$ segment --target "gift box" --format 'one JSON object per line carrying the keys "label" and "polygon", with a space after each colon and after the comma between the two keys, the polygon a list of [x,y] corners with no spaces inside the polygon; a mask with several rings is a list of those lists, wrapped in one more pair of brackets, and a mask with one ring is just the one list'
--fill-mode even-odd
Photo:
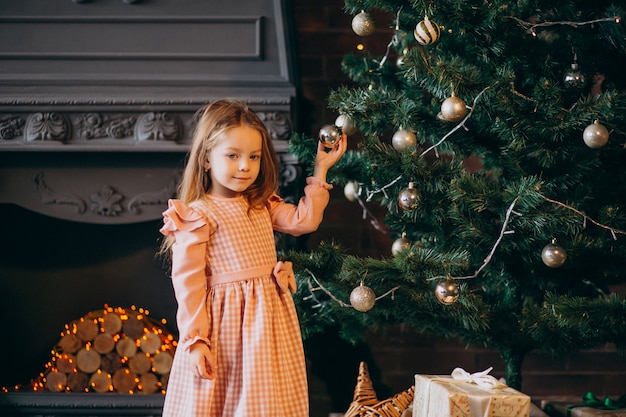
{"label": "gift box", "polygon": [[542,402],[542,407],[550,417],[626,417],[626,394],[615,401],[608,397],[603,400],[597,398],[589,392],[581,398],[567,398],[548,400]]}
{"label": "gift box", "polygon": [[415,390],[413,406],[413,417],[529,417],[531,402],[530,397],[518,391],[507,386],[488,374],[491,368],[479,373],[471,374],[460,368],[456,368],[451,375],[415,375]]}

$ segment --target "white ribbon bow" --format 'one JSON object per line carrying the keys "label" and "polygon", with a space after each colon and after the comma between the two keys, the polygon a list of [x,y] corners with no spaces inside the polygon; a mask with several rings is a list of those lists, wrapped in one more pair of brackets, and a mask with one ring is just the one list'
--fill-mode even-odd
{"label": "white ribbon bow", "polygon": [[499,381],[494,377],[488,374],[493,368],[491,367],[481,372],[477,372],[472,374],[469,373],[463,369],[456,367],[451,374],[453,379],[469,383],[473,383],[482,387],[491,389],[498,388],[506,385]]}

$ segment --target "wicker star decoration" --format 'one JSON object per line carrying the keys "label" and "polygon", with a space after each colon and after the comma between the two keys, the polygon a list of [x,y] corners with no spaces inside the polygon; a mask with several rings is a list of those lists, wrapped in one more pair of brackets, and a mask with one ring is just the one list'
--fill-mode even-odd
{"label": "wicker star decoration", "polygon": [[414,392],[414,385],[404,391],[399,393],[388,399],[381,401],[377,399],[369,373],[366,362],[361,362],[359,368],[359,372],[352,402],[344,417],[401,417],[413,400]]}

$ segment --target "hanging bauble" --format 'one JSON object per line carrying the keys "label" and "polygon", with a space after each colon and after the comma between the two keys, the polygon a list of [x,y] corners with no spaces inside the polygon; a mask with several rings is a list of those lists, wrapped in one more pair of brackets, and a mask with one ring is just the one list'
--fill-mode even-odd
{"label": "hanging bauble", "polygon": [[394,133],[392,137],[392,147],[398,151],[401,151],[409,149],[413,149],[416,147],[417,141],[416,135],[412,132],[401,128]]}
{"label": "hanging bauble", "polygon": [[448,279],[439,283],[438,283],[435,290],[435,294],[437,298],[442,304],[449,305],[454,303],[458,300],[460,291],[459,286],[453,279]]}
{"label": "hanging bauble", "polygon": [[408,187],[400,191],[398,198],[398,202],[400,207],[405,211],[410,212],[414,210],[418,207],[421,197],[419,191],[415,188],[413,182],[409,182]]}
{"label": "hanging bauble", "polygon": [[424,19],[417,24],[414,30],[414,36],[418,43],[422,45],[428,45],[436,42],[440,35],[440,29],[438,25],[434,22],[430,21],[426,15]]}
{"label": "hanging bauble", "polygon": [[353,289],[350,295],[350,303],[352,307],[361,312],[366,312],[370,310],[375,304],[376,298],[374,291],[370,288],[365,286],[362,281],[359,286]]}
{"label": "hanging bauble", "polygon": [[337,142],[341,139],[342,134],[341,129],[334,125],[328,124],[322,127],[319,132],[319,140],[325,147],[329,148],[333,148]]}
{"label": "hanging bauble", "polygon": [[566,71],[563,78],[563,82],[566,89],[571,90],[581,90],[585,87],[586,83],[586,77],[584,73],[579,69],[579,65],[576,63],[572,63],[570,69]]}
{"label": "hanging bauble", "polygon": [[457,122],[463,119],[467,112],[467,107],[465,102],[461,98],[457,97],[453,94],[443,102],[441,106],[441,115],[444,120],[451,122]]}
{"label": "hanging bauble", "polygon": [[411,244],[410,240],[406,238],[405,234],[403,234],[402,237],[396,239],[392,244],[391,248],[391,252],[394,257],[398,255],[406,250],[410,248]]}
{"label": "hanging bauble", "polygon": [[583,139],[586,145],[591,148],[599,148],[604,146],[608,141],[609,137],[609,133],[606,127],[601,124],[596,119],[593,124],[588,125],[583,132]]}
{"label": "hanging bauble", "polygon": [[357,35],[362,36],[367,36],[372,34],[375,30],[375,23],[370,14],[364,11],[362,11],[353,17],[351,25],[353,30]]}
{"label": "hanging bauble", "polygon": [[357,132],[357,129],[350,117],[344,114],[340,114],[335,121],[335,126],[339,127],[343,133],[347,135],[351,135]]}
{"label": "hanging bauble", "polygon": [[356,181],[348,181],[344,187],[344,195],[348,201],[353,202],[357,200],[358,199],[360,186],[359,185]]}
{"label": "hanging bauble", "polygon": [[567,254],[566,250],[557,244],[556,239],[552,239],[551,243],[545,246],[542,251],[541,256],[543,261],[546,266],[553,268],[557,268],[563,265],[567,258]]}

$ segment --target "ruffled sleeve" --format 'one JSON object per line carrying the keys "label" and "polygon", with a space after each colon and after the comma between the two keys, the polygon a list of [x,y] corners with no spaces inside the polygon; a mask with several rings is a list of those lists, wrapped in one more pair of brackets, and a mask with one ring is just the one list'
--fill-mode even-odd
{"label": "ruffled sleeve", "polygon": [[329,201],[330,197],[329,191],[333,186],[314,177],[308,177],[306,180],[306,185],[304,189],[304,195],[299,201],[297,206],[283,201],[279,196],[275,195],[268,201],[268,206],[274,229],[279,232],[286,233],[296,236],[316,231],[323,219],[323,213]]}
{"label": "ruffled sleeve", "polygon": [[211,229],[207,217],[196,210],[178,200],[169,200],[168,208],[163,214],[164,224],[160,231],[163,235],[175,237],[175,241],[172,247],[172,282],[178,306],[177,313],[177,322],[179,333],[179,342],[182,347],[187,348],[192,344],[198,341],[202,341],[208,345],[209,320],[207,314],[207,307],[206,246],[211,234]]}

